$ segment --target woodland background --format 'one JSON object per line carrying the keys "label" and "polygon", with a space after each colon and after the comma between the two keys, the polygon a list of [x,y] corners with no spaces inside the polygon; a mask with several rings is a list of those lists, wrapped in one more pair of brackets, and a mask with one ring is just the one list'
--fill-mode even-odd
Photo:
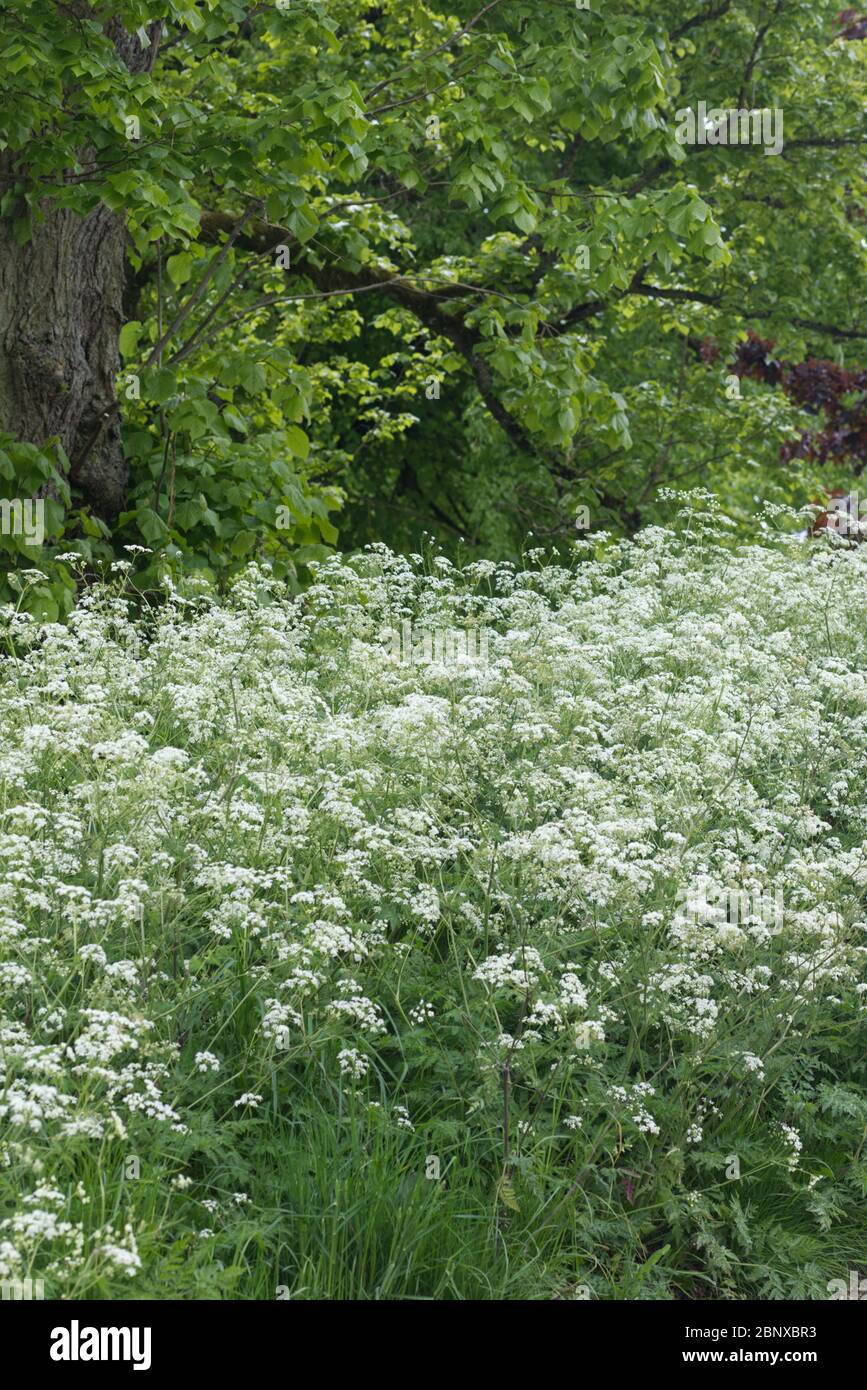
{"label": "woodland background", "polygon": [[[7,498],[46,498],[47,545],[34,549],[23,535],[0,535],[3,596],[48,619],[70,610],[77,568],[56,557],[76,553],[91,572],[132,543],[154,551],[140,583],[196,572],[220,583],[252,557],[267,558],[294,583],[307,582],[309,561],[377,539],[406,552],[428,532],[450,553],[516,558],[529,543],[563,547],[581,525],[625,535],[672,515],[665,488],[710,488],[744,532],[755,532],[761,502],[802,505],[836,484],[853,485],[867,461],[865,94],[866,17],[819,0],[617,3],[585,9],[570,1],[427,4],[420,0],[288,0],[250,6],[237,0],[119,0],[115,3],[3,0],[0,39],[0,487]],[[707,105],[783,110],[784,153],[769,157],[760,145],[683,147],[674,138],[677,109]]]}

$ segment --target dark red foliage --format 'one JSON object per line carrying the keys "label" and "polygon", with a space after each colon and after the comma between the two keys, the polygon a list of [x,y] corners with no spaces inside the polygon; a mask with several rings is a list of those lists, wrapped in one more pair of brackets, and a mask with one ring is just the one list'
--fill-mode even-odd
{"label": "dark red foliage", "polygon": [[850,372],[831,362],[812,358],[803,363],[793,365],[787,370],[785,386],[788,394],[797,404],[810,413],[817,414],[821,410],[833,415],[845,395],[867,388],[867,372]]}
{"label": "dark red foliage", "polygon": [[824,463],[829,459],[852,462],[856,476],[867,467],[867,370],[847,370],[830,361],[811,358],[802,363],[789,364],[772,357],[773,342],[750,332],[749,338],[739,346],[732,369],[736,375],[781,387],[800,408],[811,414],[824,416],[824,428],[814,431],[804,431],[799,439],[786,443],[781,450],[781,459],[805,458]]}
{"label": "dark red foliage", "polygon": [[849,40],[861,40],[867,38],[867,15],[859,15],[855,9],[847,9],[839,13],[838,17],[839,37]]}
{"label": "dark red foliage", "polygon": [[774,344],[772,340],[763,340],[750,329],[748,340],[740,344],[737,352],[733,369],[738,376],[750,378],[766,384],[776,385],[780,383],[783,372],[783,364],[771,355]]}

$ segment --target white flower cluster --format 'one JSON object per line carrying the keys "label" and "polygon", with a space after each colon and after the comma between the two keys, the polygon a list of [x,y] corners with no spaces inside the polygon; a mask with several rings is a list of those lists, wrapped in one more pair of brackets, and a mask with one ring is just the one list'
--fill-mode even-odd
{"label": "white flower cluster", "polygon": [[[174,593],[140,625],[114,591],[92,589],[65,623],[40,629],[5,611],[17,656],[0,667],[0,1113],[5,1134],[0,1196],[17,1215],[0,1230],[0,1269],[28,1269],[84,1296],[107,1273],[136,1274],[139,1253],[181,1238],[189,1196],[174,1178],[195,1148],[203,1196],[214,1142],[241,1150],[277,1114],[298,1123],[296,1096],[315,1092],[318,1110],[377,1101],[395,1144],[441,1119],[483,1152],[496,1152],[505,1083],[523,1150],[553,1154],[555,1141],[596,1154],[595,1138],[609,1123],[623,1147],[679,1151],[687,1164],[728,1146],[720,1128],[747,1101],[757,1134],[778,1154],[782,1132],[793,1173],[814,1139],[780,1078],[796,1058],[799,1079],[829,1075],[823,1039],[847,1037],[867,1007],[867,831],[867,548],[801,554],[780,545],[719,549],[652,529],[573,564],[434,566],[375,547],[366,556],[328,561],[300,597],[253,566],[225,602]],[[424,628],[482,625],[491,636],[488,662],[395,664],[374,635],[409,618]],[[784,914],[679,911],[694,883],[730,885],[736,894],[783,891]],[[131,1153],[163,1165],[168,1216],[122,1168]],[[99,1160],[108,1191],[88,1207],[75,1190]],[[95,1207],[128,1215],[137,1240],[96,1226]],[[64,1197],[27,1204],[43,1187]],[[213,1191],[250,1185],[243,1173]]]}
{"label": "white flower cluster", "polygon": [[539,952],[531,947],[490,956],[473,971],[473,979],[481,981],[494,990],[528,990],[538,982],[543,966]]}

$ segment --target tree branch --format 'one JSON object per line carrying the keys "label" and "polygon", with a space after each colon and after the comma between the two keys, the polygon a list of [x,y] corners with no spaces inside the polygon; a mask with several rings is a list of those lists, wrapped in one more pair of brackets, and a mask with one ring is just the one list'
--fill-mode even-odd
{"label": "tree branch", "polygon": [[501,0],[490,0],[466,25],[437,47],[419,56],[406,64],[395,73],[373,86],[365,97],[365,105],[375,95],[389,86],[420,63],[423,63],[445,51],[461,38],[470,32],[485,14],[499,4]]}
{"label": "tree branch", "polygon": [[726,15],[731,7],[731,0],[724,0],[723,4],[716,9],[697,14],[670,32],[669,38],[673,40],[678,38],[691,29],[713,21]]}
{"label": "tree branch", "polygon": [[[712,307],[722,307],[722,297],[718,295],[710,295],[694,290],[675,287],[661,287],[647,284],[642,280],[627,292],[643,297],[683,302],[693,302]],[[846,340],[856,341],[867,339],[867,333],[854,329],[842,328],[832,324],[793,316],[788,320],[793,326],[817,332],[841,341]],[[761,320],[770,316],[755,308],[731,306],[732,310],[745,318]]]}
{"label": "tree branch", "polygon": [[758,60],[761,45],[774,20],[778,17],[783,8],[783,0],[776,0],[774,12],[768,19],[766,23],[757,29],[745,72],[742,81],[738,97],[737,106],[742,107],[746,98],[746,90],[749,85]]}
{"label": "tree branch", "polygon": [[[490,292],[463,285],[448,285],[433,291],[421,288],[407,277],[367,266],[357,273],[346,272],[335,265],[320,267],[307,258],[303,248],[299,248],[295,264],[322,292],[366,292],[375,288],[410,310],[426,327],[452,343],[469,364],[481,396],[490,414],[518,447],[533,458],[543,458],[542,453],[517,419],[499,398],[490,368],[479,352],[484,340],[478,331],[466,325],[461,314],[449,314],[442,305],[442,300],[466,295],[470,292]],[[236,247],[262,254],[282,244],[299,243],[289,229],[260,221],[251,221],[242,228],[237,217],[214,211],[203,211],[201,218],[201,240],[215,242],[222,233],[230,234]]]}

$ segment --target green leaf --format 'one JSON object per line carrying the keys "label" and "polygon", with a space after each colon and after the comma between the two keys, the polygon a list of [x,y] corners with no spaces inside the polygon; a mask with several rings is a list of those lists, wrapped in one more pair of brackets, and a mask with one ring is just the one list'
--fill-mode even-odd
{"label": "green leaf", "polygon": [[139,531],[149,545],[158,545],[165,541],[169,534],[167,526],[156,512],[151,507],[141,507],[136,510],[135,517]]}
{"label": "green leaf", "polygon": [[165,367],[148,372],[146,380],[146,391],[148,399],[160,404],[164,404],[178,391],[178,384],[176,374],[171,368]]}
{"label": "green leaf", "polygon": [[166,267],[169,277],[176,286],[181,286],[189,280],[192,270],[194,259],[190,252],[181,252],[169,257],[166,262]]}
{"label": "green leaf", "polygon": [[308,437],[303,430],[294,425],[288,425],[285,430],[285,436],[290,450],[294,456],[304,459],[308,457],[310,445]]}
{"label": "green leaf", "polygon": [[133,357],[136,353],[139,340],[143,331],[143,324],[139,321],[133,320],[128,322],[122,327],[119,337],[119,350],[122,357],[127,358]]}

